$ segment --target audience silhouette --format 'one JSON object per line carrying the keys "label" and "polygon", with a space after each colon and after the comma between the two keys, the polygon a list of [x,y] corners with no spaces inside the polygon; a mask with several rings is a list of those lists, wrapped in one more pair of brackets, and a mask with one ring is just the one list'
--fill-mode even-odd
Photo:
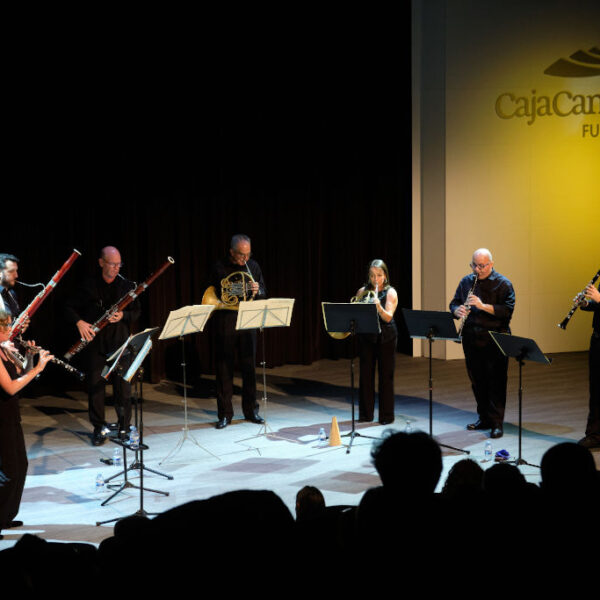
{"label": "audience silhouette", "polygon": [[[435,492],[442,472],[442,448],[424,432],[407,433],[388,430],[371,451],[373,463],[382,484],[365,492],[357,506],[326,506],[322,491],[309,485],[298,490],[295,518],[277,494],[267,490],[238,490],[183,504],[151,518],[135,515],[116,522],[113,535],[99,545],[49,542],[25,533],[12,548],[0,552],[0,566],[4,575],[2,591],[36,594],[79,590],[105,593],[130,589],[136,593],[155,593],[158,588],[187,588],[200,581],[222,583],[228,592],[247,592],[250,585],[267,586],[269,596],[282,593],[281,582],[292,582],[296,592],[339,588],[340,573],[360,578],[353,570],[356,554],[367,554],[377,571],[378,582],[400,576],[423,582],[426,590],[442,592],[460,584],[456,574],[472,561],[468,576],[469,587],[489,584],[491,566],[544,565],[532,582],[532,589],[553,589],[549,576],[583,577],[592,572],[595,558],[581,539],[597,540],[599,531],[600,479],[591,451],[575,443],[560,443],[548,450],[541,461],[541,485],[529,484],[517,466],[499,462],[484,469],[471,458],[459,460],[450,470],[439,494]],[[102,590],[94,588],[102,581]]]}

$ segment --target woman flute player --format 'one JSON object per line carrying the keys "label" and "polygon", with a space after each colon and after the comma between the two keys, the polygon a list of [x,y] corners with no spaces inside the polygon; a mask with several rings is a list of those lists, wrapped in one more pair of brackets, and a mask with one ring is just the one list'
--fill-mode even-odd
{"label": "woman flute player", "polygon": [[396,290],[390,285],[388,268],[383,260],[377,259],[371,262],[368,269],[367,283],[357,291],[357,301],[365,301],[370,295],[377,308],[381,333],[377,334],[362,334],[358,336],[360,345],[359,422],[370,422],[374,420],[375,393],[375,371],[377,366],[378,374],[378,420],[381,425],[391,424],[394,420],[394,381],[395,355],[397,339],[397,328],[393,317],[399,301]]}
{"label": "woman flute player", "polygon": [[0,470],[5,476],[5,480],[0,486],[0,531],[23,524],[14,520],[18,512],[24,487],[28,464],[24,437],[21,422],[19,406],[19,392],[44,370],[47,364],[53,357],[47,350],[41,350],[35,367],[24,371],[18,362],[11,358],[17,354],[10,340],[11,314],[0,309]]}

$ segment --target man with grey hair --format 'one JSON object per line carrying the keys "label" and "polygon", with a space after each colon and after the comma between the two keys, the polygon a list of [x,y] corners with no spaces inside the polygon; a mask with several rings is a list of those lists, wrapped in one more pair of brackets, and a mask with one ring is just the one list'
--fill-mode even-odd
{"label": "man with grey hair", "polygon": [[[231,423],[233,416],[233,407],[232,403],[235,354],[237,350],[242,379],[242,409],[245,419],[254,423],[264,423],[264,419],[257,414],[259,409],[256,397],[256,376],[255,369],[257,334],[255,329],[236,331],[237,311],[227,309],[214,311],[212,319],[215,331],[216,394],[218,418],[216,429],[222,429]],[[266,290],[260,265],[251,257],[251,239],[242,233],[232,236],[228,255],[214,265],[209,284],[214,287],[217,295],[222,296],[222,281],[230,276],[238,282],[249,277],[249,289],[245,291],[247,300],[262,299],[266,297]]]}
{"label": "man with grey hair", "polygon": [[467,371],[477,404],[478,420],[468,425],[466,429],[473,430],[491,429],[491,438],[502,437],[506,397],[508,361],[489,334],[491,332],[511,333],[509,325],[515,307],[515,294],[511,281],[493,269],[494,264],[491,252],[484,247],[474,251],[470,266],[473,272],[462,278],[450,303],[450,310],[456,319],[465,319],[462,331],[462,341]]}

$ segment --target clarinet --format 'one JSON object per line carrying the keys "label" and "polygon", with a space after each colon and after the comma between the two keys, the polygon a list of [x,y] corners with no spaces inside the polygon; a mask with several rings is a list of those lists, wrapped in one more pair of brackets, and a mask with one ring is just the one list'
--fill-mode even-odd
{"label": "clarinet", "polygon": [[470,307],[468,304],[469,299],[473,295],[475,287],[478,281],[478,274],[475,274],[475,279],[473,284],[467,295],[464,306],[468,312],[461,318],[461,320],[458,331],[458,337],[462,339],[462,331],[466,321],[470,313]]}
{"label": "clarinet", "polygon": [[[92,326],[95,334],[108,325],[112,316],[116,313],[122,310],[148,288],[151,283],[159,276],[171,265],[175,262],[172,257],[168,257],[164,264],[154,273],[150,275],[147,279],[135,288],[128,292],[102,315]],[[64,358],[68,361],[77,353],[87,346],[89,342],[81,338],[65,353]]]}
{"label": "clarinet", "polygon": [[584,295],[585,289],[591,285],[594,285],[600,276],[600,269],[594,276],[590,282],[585,286],[584,290],[577,295],[573,300],[573,305],[569,312],[565,318],[562,322],[558,324],[558,327],[564,330],[567,326],[571,318],[577,309],[583,305],[587,302]]}

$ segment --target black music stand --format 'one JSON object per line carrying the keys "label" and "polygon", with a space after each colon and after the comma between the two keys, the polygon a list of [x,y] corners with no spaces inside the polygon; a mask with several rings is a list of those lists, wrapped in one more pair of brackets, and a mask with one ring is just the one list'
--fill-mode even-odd
{"label": "black music stand", "polygon": [[322,302],[322,306],[325,328],[328,333],[349,333],[353,341],[353,348],[350,365],[351,398],[352,416],[352,426],[351,431],[341,437],[350,437],[350,442],[345,453],[349,453],[355,437],[363,437],[373,439],[379,439],[372,436],[368,436],[358,433],[355,428],[355,394],[354,371],[354,359],[356,352],[356,334],[380,334],[380,328],[376,305],[372,303],[334,303]]}
{"label": "black music stand", "polygon": [[[152,328],[131,336],[123,346],[108,359],[113,361],[112,366],[104,368],[102,376],[107,379],[113,371],[130,383],[134,376],[140,387],[140,391],[135,403],[135,421],[140,437],[138,448],[132,448],[129,440],[125,441],[118,439],[111,438],[112,442],[123,447],[124,481],[112,495],[100,504],[104,507],[110,500],[127,488],[136,488],[140,490],[140,509],[133,515],[138,516],[146,516],[150,515],[143,509],[143,491],[149,491],[167,496],[170,493],[143,487],[143,471],[146,470],[165,477],[172,481],[173,477],[145,467],[143,463],[143,451],[149,448],[143,442],[143,401],[142,386],[143,370],[141,366],[152,346],[151,337],[159,328]],[[136,469],[140,470],[140,486],[134,485],[127,478],[127,472]],[[128,468],[126,462],[126,450],[135,452],[135,460]],[[131,364],[123,375],[122,367],[118,364],[132,356]],[[118,518],[97,522],[97,526],[124,518],[119,516]],[[121,474],[120,473],[110,477],[107,482]],[[138,453],[140,458],[138,462]]]}
{"label": "black music stand", "polygon": [[[263,376],[263,417],[264,421],[256,437],[269,435],[290,441],[296,441],[274,434],[268,424],[267,413],[267,395],[265,350],[264,329],[275,327],[290,327],[291,319],[295,300],[288,298],[273,298],[268,299],[249,301],[239,301],[236,324],[236,330],[259,329],[262,337],[262,360],[261,364]],[[245,441],[249,438],[238,441]],[[264,432],[260,431],[264,428]]]}
{"label": "black music stand", "polygon": [[544,355],[533,339],[514,336],[505,333],[489,332],[491,337],[496,343],[503,354],[508,357],[514,357],[517,361],[519,365],[518,420],[518,458],[512,461],[507,461],[516,465],[520,465],[524,464],[540,468],[540,465],[534,465],[526,461],[522,457],[522,402],[523,396],[522,373],[523,362],[526,360],[543,364],[551,364],[552,360]]}
{"label": "black music stand", "polygon": [[[411,338],[422,339],[428,339],[429,345],[429,435],[433,437],[433,388],[432,365],[432,343],[436,340],[445,340],[460,341],[456,329],[452,314],[448,312],[436,311],[414,310],[403,308],[402,310],[409,334]],[[440,446],[468,454],[470,454],[469,450],[461,449],[439,443]]]}
{"label": "black music stand", "polygon": [[193,305],[184,307],[170,312],[169,316],[159,337],[159,340],[168,339],[174,337],[179,337],[181,344],[183,379],[184,407],[184,425],[182,435],[178,443],[175,447],[159,464],[163,463],[171,456],[180,450],[186,440],[189,439],[198,447],[219,460],[220,458],[201,445],[189,431],[188,420],[187,388],[186,377],[185,346],[184,335],[203,331],[207,321],[215,307],[212,305]]}

